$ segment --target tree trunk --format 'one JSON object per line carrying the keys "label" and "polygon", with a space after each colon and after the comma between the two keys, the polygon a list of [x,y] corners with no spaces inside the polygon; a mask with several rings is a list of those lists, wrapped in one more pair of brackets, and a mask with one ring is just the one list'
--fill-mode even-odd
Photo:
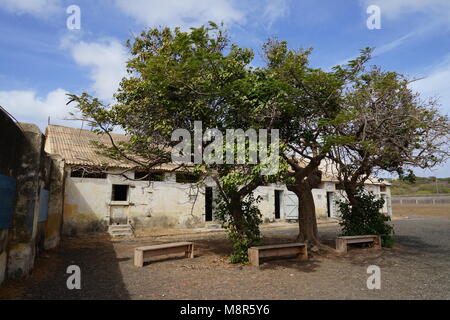
{"label": "tree trunk", "polygon": [[345,186],[344,188],[349,202],[352,208],[352,210],[356,209],[359,205],[358,201],[356,197],[356,196],[358,192],[357,187],[354,186],[350,184],[345,184]]}
{"label": "tree trunk", "polygon": [[309,189],[308,183],[303,183],[296,186],[296,193],[299,199],[298,213],[299,221],[299,234],[297,240],[301,242],[306,242],[309,244],[316,244],[320,243],[318,235],[318,230],[316,217],[315,206],[314,200],[311,187]]}
{"label": "tree trunk", "polygon": [[306,242],[310,245],[320,245],[320,241],[318,235],[318,230],[316,217],[315,206],[312,190],[314,188],[318,188],[321,182],[321,173],[317,168],[305,178],[305,177],[297,173],[295,177],[296,181],[294,185],[287,187],[296,194],[298,198],[299,204],[298,208],[299,234],[296,241]]}
{"label": "tree trunk", "polygon": [[237,231],[239,235],[244,236],[245,236],[247,230],[246,229],[245,221],[244,220],[245,218],[242,213],[242,202],[240,196],[237,194],[230,197],[230,213],[235,224],[236,231]]}

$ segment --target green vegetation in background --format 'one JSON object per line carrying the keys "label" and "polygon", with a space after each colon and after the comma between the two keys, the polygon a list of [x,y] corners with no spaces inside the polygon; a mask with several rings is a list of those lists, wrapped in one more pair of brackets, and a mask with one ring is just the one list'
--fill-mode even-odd
{"label": "green vegetation in background", "polygon": [[392,195],[409,195],[432,194],[450,194],[450,178],[422,177],[416,177],[416,182],[412,183],[396,179],[387,179],[392,185],[391,191]]}

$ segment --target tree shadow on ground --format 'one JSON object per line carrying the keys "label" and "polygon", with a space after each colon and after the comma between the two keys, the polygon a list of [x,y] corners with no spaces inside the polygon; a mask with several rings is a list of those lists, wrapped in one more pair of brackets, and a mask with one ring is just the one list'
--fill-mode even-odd
{"label": "tree shadow on ground", "polygon": [[265,258],[261,260],[259,269],[263,271],[264,270],[289,269],[297,270],[298,271],[308,273],[315,272],[320,266],[320,261],[313,259],[309,259],[304,261],[300,261],[294,257],[290,257],[280,258]]}
{"label": "tree shadow on ground", "polygon": [[[125,286],[119,266],[119,262],[129,260],[129,258],[125,258],[118,259],[114,249],[113,244],[107,236],[95,238],[81,239],[72,238],[64,239],[58,249],[49,252],[42,257],[38,259],[32,275],[29,279],[22,281],[24,288],[22,295],[19,299],[48,300],[97,300],[110,299],[115,300],[120,299],[122,300],[129,299],[129,294]],[[67,269],[70,265],[75,265],[80,267],[81,273],[81,289],[68,290],[67,281],[71,274],[66,273]]]}
{"label": "tree shadow on ground", "polygon": [[[165,243],[185,241],[189,241],[194,242],[194,246],[195,258],[201,258],[215,260],[219,259],[227,263],[232,250],[231,243],[225,238],[223,234],[213,234],[204,236],[191,236],[181,237],[177,236],[173,237],[148,238],[136,239],[121,241],[120,243],[131,248],[139,246],[144,246]],[[305,272],[313,272],[319,267],[321,253],[310,253],[310,259],[307,261],[300,261],[295,256],[291,256],[276,258],[266,258],[262,260],[261,270],[267,270],[280,268],[289,269],[293,269]],[[264,235],[263,240],[263,245],[267,245],[287,243],[292,243],[296,242],[296,235],[288,234],[271,234]],[[172,261],[184,259],[184,257],[179,255],[167,256],[156,257],[145,263],[145,266],[152,264],[157,264]],[[334,239],[329,239],[329,234],[327,239],[323,239],[322,243],[334,249]],[[205,259],[204,263],[207,263]]]}
{"label": "tree shadow on ground", "polygon": [[[285,257],[265,258],[261,261],[260,270],[270,270],[282,268],[286,268],[295,269],[304,272],[314,272],[319,266],[320,261],[313,259],[305,261],[301,261],[293,255]],[[196,257],[207,256],[205,255],[213,254],[218,255],[227,260],[231,253],[232,247],[228,241],[224,239],[203,239],[201,240],[196,240],[195,243],[197,248],[201,249],[201,253],[196,253]],[[265,236],[263,239],[263,245],[268,245],[288,243],[295,243],[295,238],[288,236],[275,237],[269,236]]]}

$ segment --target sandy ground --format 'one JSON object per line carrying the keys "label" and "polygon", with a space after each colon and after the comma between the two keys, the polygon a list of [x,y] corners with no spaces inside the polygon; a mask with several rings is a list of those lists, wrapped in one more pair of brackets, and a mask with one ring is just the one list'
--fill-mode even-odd
{"label": "sandy ground", "polygon": [[[65,239],[59,249],[47,253],[38,259],[33,275],[27,280],[8,282],[0,289],[0,298],[5,299],[450,299],[450,214],[444,212],[439,216],[415,216],[394,221],[397,245],[392,249],[354,249],[343,255],[310,253],[310,261],[298,261],[293,258],[289,259],[265,260],[260,268],[230,264],[227,259],[230,249],[223,233],[192,234],[146,237],[130,240],[112,241],[107,237],[80,239]],[[185,259],[179,256],[156,258],[142,268],[133,267],[133,248],[137,246],[184,240],[195,241],[196,259]],[[267,244],[290,242],[294,240],[298,229],[295,224],[286,228],[264,228],[264,240]],[[68,265],[79,265],[82,273],[82,290],[68,290],[66,286]],[[370,264],[381,267],[381,290],[367,290],[367,268]],[[336,225],[321,225],[319,231],[324,242],[330,244],[339,231]]]}
{"label": "sandy ground", "polygon": [[397,205],[393,205],[393,211],[396,216],[405,216],[418,217],[422,216],[431,217],[450,217],[450,205],[437,205],[433,206],[421,205],[413,206],[401,205],[403,206]]}

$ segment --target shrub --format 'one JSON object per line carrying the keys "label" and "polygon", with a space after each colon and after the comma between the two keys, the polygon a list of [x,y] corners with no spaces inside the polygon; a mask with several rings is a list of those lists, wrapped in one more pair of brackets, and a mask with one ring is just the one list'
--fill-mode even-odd
{"label": "shrub", "polygon": [[394,243],[393,237],[394,231],[393,227],[388,222],[390,221],[390,217],[379,212],[384,206],[384,199],[377,199],[373,193],[368,193],[360,190],[355,197],[359,204],[357,208],[353,208],[348,201],[336,201],[341,214],[341,219],[340,224],[343,236],[350,236],[370,234],[379,235],[381,238],[383,247],[392,247]]}
{"label": "shrub", "polygon": [[262,223],[262,216],[256,204],[260,201],[260,198],[255,199],[252,193],[242,201],[241,214],[242,218],[238,221],[234,220],[225,201],[219,195],[218,204],[215,210],[215,217],[221,222],[223,227],[227,230],[227,236],[232,245],[232,252],[230,256],[230,263],[248,263],[248,247],[257,246],[261,244],[261,234],[258,226]]}

